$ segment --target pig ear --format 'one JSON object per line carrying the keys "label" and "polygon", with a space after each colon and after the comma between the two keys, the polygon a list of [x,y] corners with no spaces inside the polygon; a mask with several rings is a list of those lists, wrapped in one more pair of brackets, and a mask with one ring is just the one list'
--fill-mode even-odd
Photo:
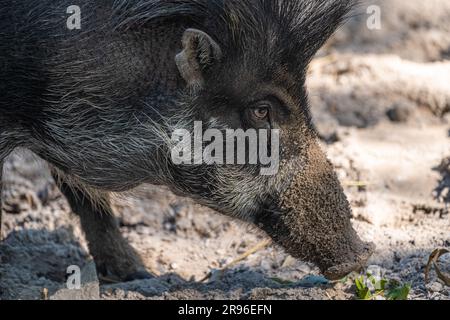
{"label": "pig ear", "polygon": [[222,57],[222,51],[219,45],[206,33],[196,29],[186,29],[182,38],[183,51],[176,55],[175,60],[180,73],[189,86],[198,87],[196,88],[203,87],[204,81],[203,72],[211,65],[215,62],[220,61]]}

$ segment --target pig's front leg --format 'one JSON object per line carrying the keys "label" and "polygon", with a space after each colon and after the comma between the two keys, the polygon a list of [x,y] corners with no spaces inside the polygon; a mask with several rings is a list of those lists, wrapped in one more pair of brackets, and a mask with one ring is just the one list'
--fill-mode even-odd
{"label": "pig's front leg", "polygon": [[127,242],[123,237],[120,232],[117,221],[111,208],[108,196],[104,196],[100,199],[93,200],[87,191],[79,188],[71,186],[59,175],[53,171],[53,176],[63,194],[67,199],[71,207],[73,212],[79,216],[82,228],[86,236],[90,253],[93,257],[96,265],[100,280],[104,282],[113,282],[130,281],[138,279],[151,278],[151,274],[147,272],[142,261],[136,252]]}

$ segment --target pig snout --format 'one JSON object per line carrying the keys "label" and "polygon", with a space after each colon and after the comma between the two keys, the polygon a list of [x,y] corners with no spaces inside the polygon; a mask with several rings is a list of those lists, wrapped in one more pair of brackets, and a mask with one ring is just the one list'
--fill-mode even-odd
{"label": "pig snout", "polygon": [[267,211],[266,220],[263,227],[272,237],[275,241],[294,257],[316,264],[324,275],[331,280],[336,280],[362,268],[373,253],[375,245],[363,242],[352,227],[350,206],[339,181],[330,162],[317,144],[313,143],[304,152],[303,161],[291,162],[289,170],[293,176],[289,186],[280,195],[279,204]]}
{"label": "pig snout", "polygon": [[373,253],[375,249],[375,245],[372,243],[365,243],[358,239],[359,243],[354,245],[354,246],[350,252],[351,255],[347,257],[344,262],[331,266],[326,269],[321,268],[321,272],[325,275],[324,276],[330,280],[338,280],[344,277],[353,271],[357,271],[364,267],[369,259]]}

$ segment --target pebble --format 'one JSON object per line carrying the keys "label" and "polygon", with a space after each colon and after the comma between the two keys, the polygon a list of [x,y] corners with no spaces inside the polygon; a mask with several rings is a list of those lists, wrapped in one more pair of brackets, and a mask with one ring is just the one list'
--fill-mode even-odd
{"label": "pebble", "polygon": [[269,260],[265,259],[263,260],[262,260],[260,265],[262,269],[267,270],[271,270],[272,268],[272,264]]}
{"label": "pebble", "polygon": [[443,286],[442,284],[438,282],[435,282],[429,285],[427,285],[428,290],[432,292],[441,292],[443,290]]}
{"label": "pebble", "polygon": [[293,258],[293,257],[289,255],[290,256],[287,256],[283,263],[282,262],[281,268],[288,268],[294,266],[297,261],[297,260]]}
{"label": "pebble", "polygon": [[311,272],[311,268],[306,264],[304,264],[300,265],[297,269],[299,269],[297,270],[305,274],[309,274]]}

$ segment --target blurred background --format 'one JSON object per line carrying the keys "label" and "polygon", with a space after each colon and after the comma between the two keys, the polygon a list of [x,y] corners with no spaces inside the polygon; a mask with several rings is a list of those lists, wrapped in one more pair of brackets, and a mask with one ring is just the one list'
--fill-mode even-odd
{"label": "blurred background", "polygon": [[[412,285],[409,299],[450,299],[450,288],[432,272],[428,284],[424,280],[425,265],[431,252],[438,247],[450,247],[450,219],[448,206],[450,195],[450,0],[373,0],[363,1],[348,23],[326,44],[309,67],[308,83],[312,111],[325,148],[334,164],[354,210],[353,223],[363,238],[377,243],[377,251],[369,263],[388,278]],[[336,283],[327,283],[312,265],[295,260],[279,249],[265,242],[265,236],[252,227],[219,215],[159,188],[144,185],[131,196],[117,197],[115,204],[123,233],[142,256],[150,270],[157,275],[156,279],[99,286],[99,290],[90,293],[92,298],[117,299],[193,298],[300,299],[351,299],[356,296],[352,278]],[[84,237],[65,200],[56,189],[44,165],[27,152],[21,151],[11,156],[5,168],[4,209],[2,236],[4,240],[0,245],[0,299],[42,298],[44,289],[50,297],[63,287],[68,265],[87,266],[91,264]],[[450,272],[450,259],[443,256],[440,261],[442,271]],[[240,260],[239,255],[256,251]]]}

